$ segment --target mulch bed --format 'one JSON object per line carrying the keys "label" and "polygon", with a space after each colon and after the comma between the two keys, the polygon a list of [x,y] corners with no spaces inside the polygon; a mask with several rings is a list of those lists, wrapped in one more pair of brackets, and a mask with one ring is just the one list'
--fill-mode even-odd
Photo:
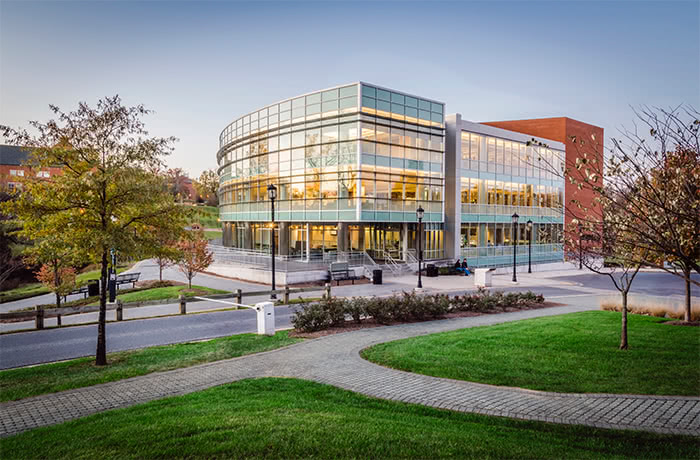
{"label": "mulch bed", "polygon": [[411,323],[416,323],[444,319],[448,319],[464,317],[473,317],[482,315],[544,308],[559,306],[563,306],[564,304],[546,301],[539,304],[532,304],[521,308],[513,307],[502,310],[497,310],[482,312],[461,311],[449,313],[438,318],[434,318],[422,320],[400,321],[384,323],[378,323],[372,318],[364,319],[360,324],[353,322],[346,322],[345,325],[308,333],[298,332],[294,330],[290,331],[289,337],[304,338],[310,339],[322,337],[335,334],[349,332],[362,329]]}
{"label": "mulch bed", "polygon": [[690,326],[699,327],[700,325],[700,321],[692,321],[688,322],[680,320],[675,320],[677,321],[669,321],[662,323],[664,324],[678,326]]}

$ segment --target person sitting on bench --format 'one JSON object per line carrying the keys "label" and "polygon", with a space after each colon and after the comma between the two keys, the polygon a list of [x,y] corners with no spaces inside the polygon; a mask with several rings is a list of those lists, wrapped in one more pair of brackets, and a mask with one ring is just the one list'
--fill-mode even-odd
{"label": "person sitting on bench", "polygon": [[458,261],[455,267],[456,267],[457,271],[463,272],[466,276],[469,276],[470,274],[469,267],[468,269],[467,259],[465,258],[464,257],[463,261],[459,267],[457,265],[460,262]]}
{"label": "person sitting on bench", "polygon": [[460,259],[458,258],[455,263],[454,265],[454,269],[457,271],[460,271],[461,267]]}

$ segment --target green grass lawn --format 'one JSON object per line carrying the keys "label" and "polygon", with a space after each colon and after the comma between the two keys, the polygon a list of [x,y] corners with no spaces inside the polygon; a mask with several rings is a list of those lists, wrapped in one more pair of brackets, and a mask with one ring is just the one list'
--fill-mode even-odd
{"label": "green grass lawn", "polygon": [[145,290],[125,293],[116,297],[126,303],[152,300],[171,299],[176,299],[181,294],[188,296],[198,296],[216,294],[225,294],[229,291],[219,290],[201,286],[193,285],[191,290],[185,285],[178,285],[176,286],[162,287],[149,289]]}
{"label": "green grass lawn", "polygon": [[288,331],[280,331],[271,337],[252,334],[241,334],[207,341],[160,346],[108,354],[108,366],[94,366],[94,358],[83,358],[57,363],[0,371],[0,401],[7,401],[119,380],[145,374],[190,366],[279,348],[303,340],[288,337]]}
{"label": "green grass lawn", "polygon": [[293,379],[265,378],[238,382],[183,396],[160,400],[124,409],[99,414],[55,426],[42,428],[0,440],[0,450],[17,458],[90,458],[110,459],[151,458],[233,458],[256,457],[281,458],[569,458],[583,459],[620,458],[697,458],[700,445],[697,438],[559,425],[459,413],[414,405],[375,399],[325,385]]}
{"label": "green grass lawn", "polygon": [[221,225],[218,220],[219,216],[219,211],[217,207],[209,206],[193,206],[188,206],[192,211],[192,222],[198,222],[206,228],[219,228]]}
{"label": "green grass lawn", "polygon": [[208,231],[204,231],[205,237],[209,240],[217,239],[222,238],[222,231],[216,231],[206,230]]}
{"label": "green grass lawn", "polygon": [[650,394],[700,396],[700,328],[664,325],[663,319],[636,315],[629,315],[629,350],[623,351],[618,349],[620,338],[620,313],[604,311],[591,311],[580,313],[526,320],[498,325],[466,329],[401,340],[377,345],[363,351],[362,356],[373,362],[402,370],[435,376],[476,382],[558,392]]}
{"label": "green grass lawn", "polygon": [[[42,283],[27,283],[16,288],[0,292],[0,303],[8,302],[36,296],[46,294],[50,292]],[[100,270],[91,270],[81,273],[76,276],[76,284],[79,286],[83,286],[89,281],[99,279],[100,275]],[[119,266],[117,269],[117,273],[121,273],[131,267],[131,264]]]}

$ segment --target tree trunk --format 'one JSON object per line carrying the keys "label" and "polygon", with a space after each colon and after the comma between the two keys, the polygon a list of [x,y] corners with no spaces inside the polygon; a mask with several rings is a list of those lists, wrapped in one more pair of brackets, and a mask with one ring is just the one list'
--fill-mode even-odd
{"label": "tree trunk", "polygon": [[58,273],[58,268],[54,268],[54,285],[57,289],[56,294],[56,308],[60,308],[60,295],[58,291],[59,284]]}
{"label": "tree trunk", "polygon": [[101,281],[100,304],[98,323],[98,334],[95,364],[99,366],[105,365],[107,364],[106,355],[106,341],[105,326],[106,314],[107,292],[107,267],[108,263],[107,254],[107,250],[103,247],[101,261]]}
{"label": "tree trunk", "polygon": [[191,286],[191,281],[193,277],[194,276],[190,275],[188,277],[188,289],[191,289],[192,285]]}
{"label": "tree trunk", "polygon": [[628,349],[627,323],[627,306],[628,294],[625,290],[621,293],[622,297],[622,315],[621,336],[620,349],[624,350]]}
{"label": "tree trunk", "polygon": [[162,282],[162,276],[163,268],[162,264],[159,263],[159,281]]}
{"label": "tree trunk", "polygon": [[684,267],[685,289],[685,306],[684,321],[689,322],[692,320],[691,313],[691,285],[690,281],[691,273],[690,267]]}

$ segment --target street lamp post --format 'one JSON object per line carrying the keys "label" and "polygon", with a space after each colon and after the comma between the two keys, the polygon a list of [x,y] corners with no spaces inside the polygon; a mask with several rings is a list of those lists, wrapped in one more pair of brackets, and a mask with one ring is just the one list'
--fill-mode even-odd
{"label": "street lamp post", "polygon": [[513,240],[513,276],[512,281],[517,283],[516,269],[516,265],[517,243],[517,239],[516,232],[519,216],[516,212],[512,216],[512,234],[511,236]]}
{"label": "street lamp post", "polygon": [[271,234],[271,271],[272,293],[270,298],[273,300],[277,299],[276,293],[274,293],[276,288],[275,281],[275,235],[274,231],[275,227],[275,217],[274,202],[276,198],[277,194],[277,189],[274,184],[270,184],[267,188],[268,194],[271,204],[271,219],[272,223]]}
{"label": "street lamp post", "polygon": [[110,303],[114,303],[116,298],[116,278],[117,274],[116,259],[116,253],[113,247],[110,251],[111,259],[111,267],[109,271],[108,284],[108,288],[109,294],[108,299]]}
{"label": "street lamp post", "polygon": [[424,216],[424,210],[420,204],[416,211],[416,215],[418,220],[418,281],[417,288],[422,289],[422,284],[421,271],[423,254],[422,253],[422,220]]}
{"label": "street lamp post", "polygon": [[532,273],[531,270],[531,260],[532,232],[533,222],[530,220],[527,221],[528,235],[528,273]]}
{"label": "street lamp post", "polygon": [[579,255],[579,270],[582,270],[582,225],[579,221],[578,226],[578,235]]}

